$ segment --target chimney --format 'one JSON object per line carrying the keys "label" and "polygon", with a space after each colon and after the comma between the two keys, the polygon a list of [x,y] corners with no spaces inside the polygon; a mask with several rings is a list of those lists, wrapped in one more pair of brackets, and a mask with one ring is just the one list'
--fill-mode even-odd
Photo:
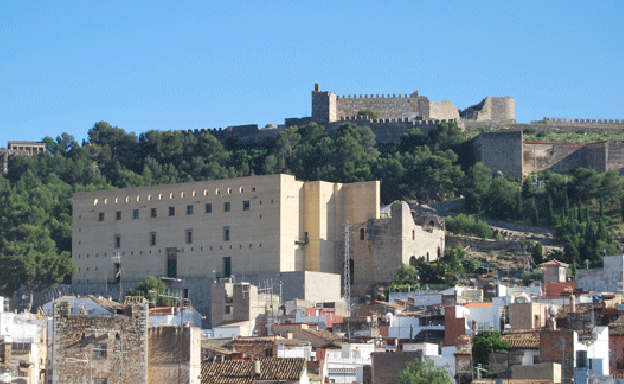
{"label": "chimney", "polygon": [[575,313],[576,308],[575,301],[575,297],[576,296],[572,295],[570,297],[570,307],[571,313]]}

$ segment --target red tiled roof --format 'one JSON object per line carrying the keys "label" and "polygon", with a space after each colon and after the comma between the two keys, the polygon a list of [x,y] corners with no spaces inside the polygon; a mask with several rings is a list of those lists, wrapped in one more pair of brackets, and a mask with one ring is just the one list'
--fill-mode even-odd
{"label": "red tiled roof", "polygon": [[[253,362],[242,360],[228,360],[218,363],[207,361],[202,361],[201,384],[250,384],[254,382],[252,375]],[[298,381],[302,376],[305,366],[305,359],[301,358],[269,358],[265,359],[258,359],[260,362],[261,372],[259,376],[256,380],[289,381]]]}

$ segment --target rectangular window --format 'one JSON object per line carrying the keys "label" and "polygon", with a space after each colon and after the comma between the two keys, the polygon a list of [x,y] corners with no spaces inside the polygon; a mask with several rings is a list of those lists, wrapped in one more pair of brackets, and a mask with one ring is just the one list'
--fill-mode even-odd
{"label": "rectangular window", "polygon": [[242,207],[243,211],[249,211],[250,209],[250,202],[248,201],[243,201],[242,203]]}
{"label": "rectangular window", "polygon": [[229,241],[230,239],[230,227],[223,227],[223,237],[224,241]]}
{"label": "rectangular window", "polygon": [[187,208],[187,213],[188,215],[192,215],[194,211],[194,206],[192,205],[188,205]]}
{"label": "rectangular window", "polygon": [[169,216],[174,216],[175,214],[175,207],[169,207]]}
{"label": "rectangular window", "polygon": [[230,202],[224,202],[224,212],[230,212]]}
{"label": "rectangular window", "polygon": [[121,235],[118,234],[114,235],[114,248],[120,248],[120,236]]}
{"label": "rectangular window", "polygon": [[101,212],[100,211],[98,218],[99,216],[99,221],[101,222],[105,220],[105,213]]}
{"label": "rectangular window", "polygon": [[134,209],[133,212],[133,219],[139,219],[139,209]]}
{"label": "rectangular window", "polygon": [[103,343],[93,343],[92,359],[106,359],[107,355],[107,344]]}
{"label": "rectangular window", "polygon": [[151,232],[150,235],[150,244],[151,246],[155,246],[156,244],[156,236],[157,236],[156,232]]}
{"label": "rectangular window", "polygon": [[121,220],[121,211],[117,211],[116,214],[116,219],[117,221]]}
{"label": "rectangular window", "polygon": [[151,216],[152,218],[156,218],[157,216],[157,208],[151,208]]}
{"label": "rectangular window", "polygon": [[193,242],[193,231],[191,230],[186,230],[185,235],[186,243],[188,244],[192,244]]}
{"label": "rectangular window", "polygon": [[107,384],[107,379],[105,378],[94,378],[93,380],[93,384]]}
{"label": "rectangular window", "polygon": [[212,203],[206,203],[205,206],[205,213],[212,213]]}

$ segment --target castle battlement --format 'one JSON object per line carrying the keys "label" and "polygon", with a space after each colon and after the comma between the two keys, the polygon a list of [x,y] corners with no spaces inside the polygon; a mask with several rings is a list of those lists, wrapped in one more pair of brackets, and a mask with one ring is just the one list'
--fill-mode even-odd
{"label": "castle battlement", "polygon": [[389,99],[400,98],[418,98],[418,90],[410,95],[406,94],[399,94],[398,96],[395,94],[387,94],[387,97],[382,94],[359,94],[359,98],[357,94],[353,94],[353,98],[350,93],[346,98],[344,94],[343,94],[341,98],[339,95],[335,95],[337,99],[347,99],[378,98],[385,98]]}
{"label": "castle battlement", "polygon": [[546,117],[542,120],[548,123],[558,123],[579,124],[579,123],[586,124],[624,124],[624,119],[589,119],[567,118],[548,118]]}
{"label": "castle battlement", "polygon": [[342,116],[339,121],[344,123],[351,122],[355,123],[359,125],[366,124],[377,124],[400,123],[406,123],[417,126],[428,125],[438,126],[440,123],[453,122],[457,123],[460,121],[457,119],[423,119],[404,117],[406,118],[387,118],[371,119],[367,117],[363,116]]}

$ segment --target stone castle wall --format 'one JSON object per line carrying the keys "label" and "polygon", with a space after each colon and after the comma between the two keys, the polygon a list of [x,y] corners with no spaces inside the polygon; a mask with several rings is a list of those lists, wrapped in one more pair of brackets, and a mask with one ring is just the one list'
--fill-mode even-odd
{"label": "stone castle wall", "polygon": [[476,137],[473,141],[473,152],[475,153],[476,161],[481,162],[493,171],[501,171],[504,177],[517,178],[522,178],[523,174],[523,136],[522,131],[513,131],[509,132],[485,132]]}
{"label": "stone castle wall", "polygon": [[465,109],[460,114],[462,118],[478,121],[511,122],[515,121],[515,100],[510,97],[487,97],[480,102]]}
{"label": "stone castle wall", "polygon": [[552,169],[557,172],[564,173],[574,169],[585,166],[584,144],[556,143],[545,143],[523,142],[523,162],[524,176],[534,173],[536,169],[540,171],[548,169]]}
{"label": "stone castle wall", "polygon": [[418,95],[418,90],[410,95],[392,95],[388,94],[385,98],[383,94],[372,95],[356,95],[340,98],[336,98],[337,119],[357,115],[358,111],[363,110],[371,110],[377,112],[382,118],[395,119],[420,115],[420,101]]}

